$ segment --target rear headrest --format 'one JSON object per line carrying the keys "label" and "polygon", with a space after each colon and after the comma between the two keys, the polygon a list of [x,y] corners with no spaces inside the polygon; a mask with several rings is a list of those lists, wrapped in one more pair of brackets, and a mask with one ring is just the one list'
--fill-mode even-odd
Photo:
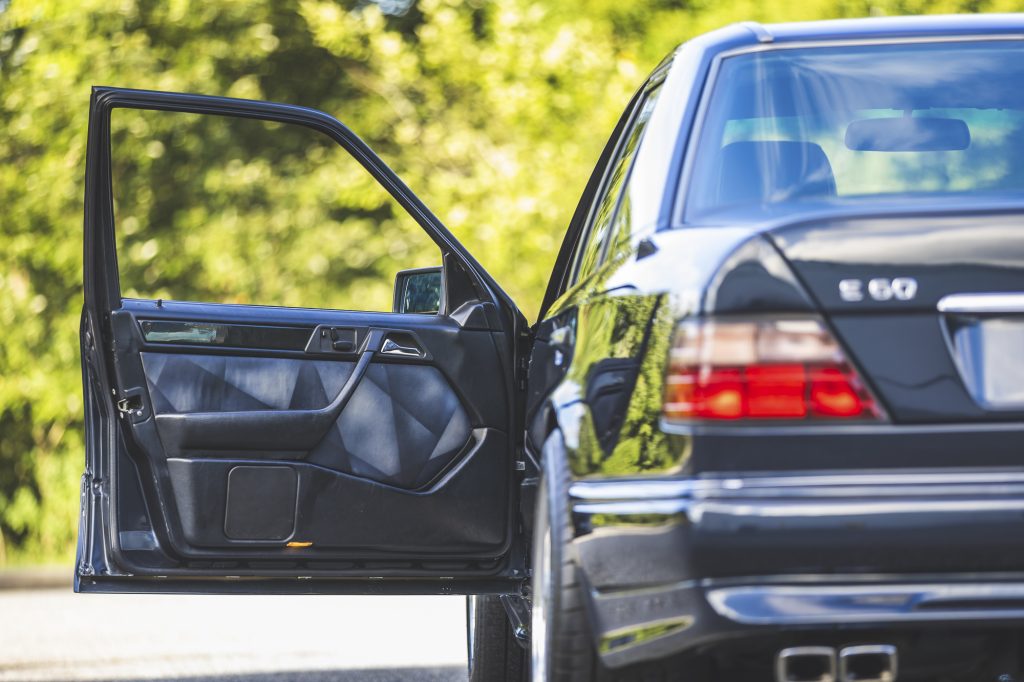
{"label": "rear headrest", "polygon": [[718,178],[718,203],[723,206],[742,204],[759,204],[780,202],[796,198],[831,197],[836,195],[836,185],[831,166],[822,148],[815,143],[790,141],[744,141],[728,144],[721,150]]}

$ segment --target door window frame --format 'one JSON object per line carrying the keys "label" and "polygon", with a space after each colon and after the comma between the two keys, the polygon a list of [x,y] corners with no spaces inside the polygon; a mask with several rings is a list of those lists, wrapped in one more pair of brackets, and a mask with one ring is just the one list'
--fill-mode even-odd
{"label": "door window frame", "polygon": [[638,115],[647,97],[647,87],[632,101],[624,117],[626,122],[614,142],[614,151],[603,169],[600,186],[589,206],[582,233],[573,252],[567,287],[572,289],[586,279],[586,275],[581,276],[582,261],[589,249],[594,235],[595,223],[602,207],[607,199],[614,170],[622,158],[625,143],[633,129]]}
{"label": "door window frame", "polygon": [[[633,168],[637,160],[640,145],[646,132],[646,125],[650,120],[650,113],[643,122],[644,128],[639,131],[639,137],[625,170],[621,186],[614,200],[614,206],[608,217],[608,228],[597,247],[600,251],[591,273],[586,273],[583,279],[587,279],[600,269],[608,257],[611,245],[620,228],[619,217],[625,197],[628,191],[633,172]],[[664,79],[658,79],[647,84],[643,95],[636,105],[631,120],[620,141],[620,148],[616,155],[616,162],[623,158],[626,144],[641,124],[640,117],[647,105],[655,106]],[[594,217],[598,213],[600,206],[594,208]],[[608,183],[612,179],[609,172]]]}
{"label": "door window frame", "polygon": [[201,95],[102,87],[93,88],[87,144],[95,151],[96,163],[87,168],[85,187],[85,242],[84,285],[86,305],[97,311],[109,311],[121,308],[122,296],[116,250],[112,181],[111,113],[114,108],[128,108],[256,119],[303,126],[326,135],[353,157],[421,227],[440,249],[445,270],[449,269],[452,257],[473,281],[473,288],[486,299],[493,297],[512,309],[518,311],[513,301],[444,225],[394,172],[372,150],[369,146],[340,121],[325,113],[311,108],[270,102]]}
{"label": "door window frame", "polygon": [[[554,302],[581,283],[577,278],[579,261],[591,234],[593,219],[605,194],[612,167],[618,158],[622,145],[632,131],[636,116],[653,91],[659,90],[665,81],[672,60],[666,60],[632,97],[604,148],[575,211],[557,257],[552,276],[539,312],[538,321],[545,319]],[[617,199],[617,204],[611,218],[614,222],[618,209],[618,202],[622,199]],[[632,167],[637,155],[630,163],[627,179],[632,173]]]}

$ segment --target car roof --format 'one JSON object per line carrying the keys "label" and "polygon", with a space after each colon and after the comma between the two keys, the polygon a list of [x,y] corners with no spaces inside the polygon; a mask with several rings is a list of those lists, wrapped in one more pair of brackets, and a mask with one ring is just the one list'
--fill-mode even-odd
{"label": "car roof", "polygon": [[968,36],[973,35],[1024,35],[1024,14],[931,15],[927,16],[883,17],[769,24],[743,23],[753,34],[756,40],[763,43],[777,43],[815,41],[860,40]]}

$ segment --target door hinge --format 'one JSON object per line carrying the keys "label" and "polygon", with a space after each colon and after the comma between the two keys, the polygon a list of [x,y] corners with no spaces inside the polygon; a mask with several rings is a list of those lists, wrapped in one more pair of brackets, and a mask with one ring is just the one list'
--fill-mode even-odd
{"label": "door hinge", "polygon": [[518,356],[515,371],[518,389],[525,392],[527,387],[527,380],[532,354],[533,334],[528,332],[521,332],[520,336],[523,341],[518,347]]}
{"label": "door hinge", "polygon": [[506,594],[499,597],[505,609],[507,617],[511,626],[513,636],[516,642],[524,648],[529,648],[531,638],[530,625],[532,617],[531,604],[522,596]]}
{"label": "door hinge", "polygon": [[527,382],[529,370],[530,358],[525,356],[520,358],[519,365],[517,369],[518,385],[520,391],[525,391],[527,387]]}

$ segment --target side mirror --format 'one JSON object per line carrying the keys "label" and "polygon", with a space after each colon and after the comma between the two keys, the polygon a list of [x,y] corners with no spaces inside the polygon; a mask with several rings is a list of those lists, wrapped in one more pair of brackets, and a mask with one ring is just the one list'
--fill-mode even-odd
{"label": "side mirror", "polygon": [[402,313],[437,314],[441,307],[443,283],[442,266],[403,270],[397,273],[395,283],[393,306],[393,312]]}

